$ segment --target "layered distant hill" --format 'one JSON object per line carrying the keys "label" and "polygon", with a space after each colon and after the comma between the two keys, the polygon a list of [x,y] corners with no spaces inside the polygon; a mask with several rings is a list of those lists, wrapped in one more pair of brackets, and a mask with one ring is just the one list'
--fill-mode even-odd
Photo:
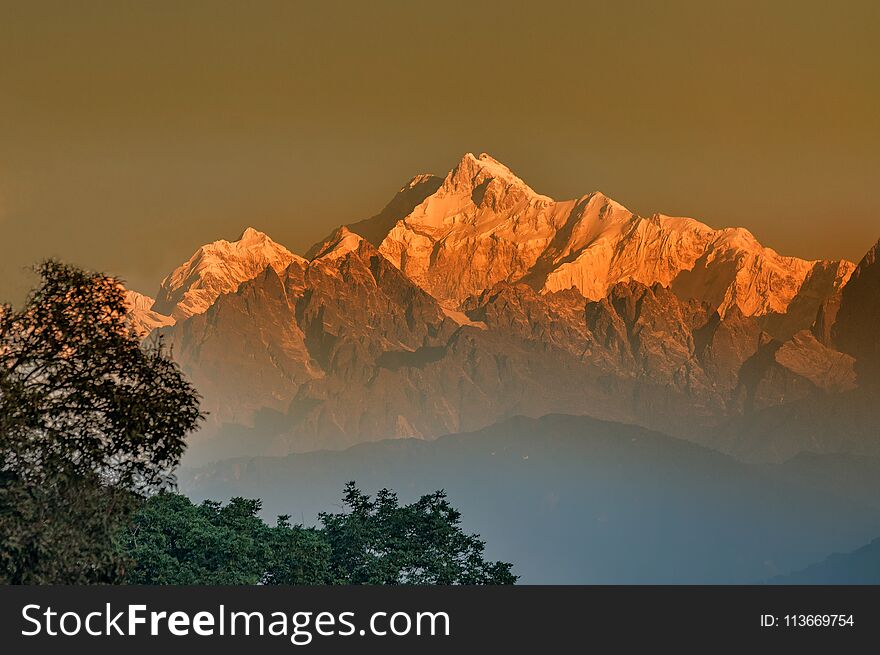
{"label": "layered distant hill", "polygon": [[875,539],[870,543],[852,552],[844,554],[836,553],[831,555],[823,561],[810,566],[805,569],[786,575],[775,577],[769,582],[777,584],[830,585],[880,585],[880,539]]}
{"label": "layered distant hill", "polygon": [[[880,453],[873,388],[879,370],[876,331],[880,293],[875,247],[858,267],[847,261],[809,261],[780,255],[740,228],[715,230],[693,219],[658,215],[641,218],[599,192],[562,202],[538,194],[490,155],[467,155],[444,177],[416,175],[377,216],[339,228],[301,258],[250,227],[237,241],[206,244],[162,282],[156,301],[131,293],[134,322],[143,333],[160,332],[172,343],[174,354],[204,396],[211,420],[193,443],[194,454],[204,460],[246,454],[283,454],[402,437],[426,438],[481,428],[514,415],[578,414],[653,428],[756,460],[782,460],[800,451]],[[823,421],[838,417],[834,429],[803,422],[804,413],[823,407]],[[862,408],[855,419],[841,406]]]}
{"label": "layered distant hill", "polygon": [[[341,487],[352,479],[368,494],[389,486],[408,501],[442,487],[462,511],[466,529],[478,531],[487,541],[491,556],[514,562],[514,570],[527,583],[598,583],[613,584],[754,583],[809,566],[833,552],[852,551],[880,534],[880,459],[827,455],[802,456],[780,465],[749,465],[703,447],[637,427],[572,416],[547,415],[539,419],[517,417],[472,433],[449,435],[433,440],[399,439],[359,445],[343,451],[321,451],[277,457],[243,457],[180,472],[180,488],[195,500],[239,496],[263,498],[266,519],[288,513],[297,521],[313,524],[319,511],[334,511]],[[875,579],[865,566],[877,562],[876,547],[860,568],[864,580]]]}

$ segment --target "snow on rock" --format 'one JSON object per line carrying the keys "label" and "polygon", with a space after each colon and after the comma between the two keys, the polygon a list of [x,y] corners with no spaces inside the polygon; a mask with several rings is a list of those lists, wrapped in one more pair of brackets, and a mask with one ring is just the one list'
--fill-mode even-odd
{"label": "snow on rock", "polygon": [[343,225],[335,231],[330,237],[319,245],[313,248],[314,254],[311,261],[319,260],[332,261],[344,256],[348,253],[357,251],[365,241],[363,237],[353,232]]}
{"label": "snow on rock", "polygon": [[130,310],[149,310],[155,302],[154,299],[144,294],[132,290],[124,289],[125,299],[126,304]]}
{"label": "snow on rock", "polygon": [[132,290],[124,289],[125,301],[128,308],[128,317],[131,324],[141,337],[145,337],[155,329],[175,324],[175,318],[162,314],[151,309],[155,302],[153,298]]}
{"label": "snow on rock", "polygon": [[463,312],[441,306],[441,309],[445,315],[461,326],[469,326],[484,330],[488,329],[486,323],[481,321],[475,321],[471,319]]}
{"label": "snow on rock", "polygon": [[[550,293],[573,288],[592,301],[605,297],[610,287],[620,282],[662,283],[683,297],[707,301],[723,314],[734,304],[747,316],[785,311],[814,267],[830,264],[785,257],[762,245],[743,228],[715,230],[697,220],[656,214],[645,219],[597,191],[578,199],[559,202],[537,193],[505,166],[485,153],[476,157],[468,152],[445,178],[439,188],[390,230],[378,249],[404,273],[443,303],[454,305],[501,282],[525,282],[541,292]],[[846,280],[846,272],[826,291],[833,294]],[[852,265],[845,261],[841,265],[851,270]]]}
{"label": "snow on rock", "polygon": [[152,309],[180,320],[205,312],[221,294],[234,292],[242,282],[252,279],[270,266],[279,274],[293,262],[306,263],[303,258],[291,252],[258,230],[248,227],[237,241],[220,240],[200,247],[189,260],[176,269],[162,281],[156,302]]}
{"label": "snow on rock", "polygon": [[506,167],[484,153],[477,157],[468,153],[444,179],[440,187],[393,227],[380,245],[380,252],[418,284],[440,300],[461,300],[498,282],[523,277],[561,225],[561,212],[551,199],[536,193]]}

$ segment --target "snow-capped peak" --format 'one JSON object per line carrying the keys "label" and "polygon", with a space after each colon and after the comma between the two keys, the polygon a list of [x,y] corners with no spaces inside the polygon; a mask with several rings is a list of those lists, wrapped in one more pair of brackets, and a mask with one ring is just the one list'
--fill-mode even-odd
{"label": "snow-capped peak", "polygon": [[236,241],[219,240],[200,247],[189,260],[179,267],[163,280],[156,302],[152,309],[164,314],[169,314],[180,320],[206,311],[220,294],[234,292],[242,282],[253,279],[269,266],[279,273],[296,260],[305,264],[305,260],[274,241],[264,233],[252,227],[247,227]]}
{"label": "snow-capped peak", "polygon": [[336,260],[350,252],[357,251],[365,241],[363,237],[353,232],[343,225],[335,231],[328,239],[314,249],[316,253],[311,261],[321,260],[328,261]]}
{"label": "snow-capped peak", "polygon": [[539,195],[505,165],[484,152],[477,156],[469,152],[464,155],[456,166],[449,172],[444,180],[441,191],[448,193],[471,193],[481,187],[494,181],[501,186],[516,189],[524,195],[537,197]]}
{"label": "snow-capped peak", "polygon": [[249,226],[242,233],[235,243],[243,244],[243,245],[259,243],[265,243],[272,240],[266,234]]}
{"label": "snow-capped peak", "polygon": [[[466,152],[459,162],[445,177],[437,189],[418,204],[398,222],[430,231],[443,230],[452,225],[481,225],[486,219],[491,223],[494,216],[512,211],[514,207],[543,206],[554,202],[549,197],[538,194],[506,166],[484,152],[477,156]],[[386,238],[397,228],[386,233]]]}

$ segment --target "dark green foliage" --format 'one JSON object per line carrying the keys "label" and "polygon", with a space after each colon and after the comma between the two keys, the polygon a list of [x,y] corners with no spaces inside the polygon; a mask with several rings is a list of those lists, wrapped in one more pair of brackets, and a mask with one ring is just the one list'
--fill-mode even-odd
{"label": "dark green foliage", "polygon": [[413,504],[401,506],[395,493],[383,488],[373,501],[351,482],[346,486],[343,499],[348,511],[335,514],[320,514],[331,549],[334,577],[346,584],[513,584],[517,579],[511,572],[511,564],[502,562],[486,562],[483,557],[485,543],[476,535],[466,535],[460,528],[460,513],[450,505],[443,490],[424,496]]}
{"label": "dark green foliage", "polygon": [[279,516],[276,525],[269,535],[270,558],[263,582],[267,584],[303,584],[307,585],[334,584],[338,582],[332,575],[330,564],[330,547],[322,530],[290,524],[288,516]]}
{"label": "dark green foliage", "polygon": [[184,496],[164,493],[150,498],[137,516],[123,543],[126,555],[133,563],[125,582],[136,584],[323,584],[328,582],[329,550],[325,542],[315,530],[290,525],[286,517],[280,517],[276,527],[267,526],[258,516],[260,501],[234,498],[225,506],[209,500],[197,506]]}
{"label": "dark green foliage", "polygon": [[58,583],[111,582],[118,579],[124,568],[115,543],[137,503],[137,495],[162,489],[173,482],[172,472],[184,450],[184,436],[199,423],[198,396],[158,341],[145,347],[127,323],[123,289],[116,279],[50,261],[38,268],[42,281],[20,311],[0,305],[0,561],[0,581],[16,583]]}
{"label": "dark green foliage", "polygon": [[459,513],[450,506],[442,491],[425,496],[414,504],[401,506],[393,493],[383,489],[373,502],[350,482],[344,496],[345,511],[338,514],[321,514],[322,530],[290,524],[288,516],[281,516],[274,527],[267,526],[258,516],[260,501],[234,498],[225,506],[209,500],[197,506],[181,495],[160,494],[148,499],[122,543],[126,558],[133,562],[125,581],[138,584],[513,584],[515,580],[510,564],[483,560],[484,543],[477,537],[463,534],[459,526]]}
{"label": "dark green foliage", "polygon": [[118,540],[124,520],[137,506],[138,498],[127,491],[103,484],[95,477],[69,477],[59,476],[39,485],[24,482],[9,471],[0,472],[0,582],[18,584],[77,583],[99,583],[120,580],[124,572],[124,562],[114,544]]}

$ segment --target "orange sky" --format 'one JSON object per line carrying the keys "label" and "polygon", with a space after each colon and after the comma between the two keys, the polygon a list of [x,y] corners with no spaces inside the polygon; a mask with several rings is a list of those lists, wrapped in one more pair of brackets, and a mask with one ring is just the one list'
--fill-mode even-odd
{"label": "orange sky", "polygon": [[0,299],[18,299],[32,281],[22,269],[48,255],[122,275],[137,289],[152,294],[161,278],[203,242],[233,237],[252,224],[299,253],[338,224],[372,215],[412,174],[446,172],[465,151],[486,151],[507,164],[537,191],[562,199],[599,189],[636,212],[692,215],[714,226],[743,225],[780,252],[807,257],[860,257],[880,235],[880,87],[876,82],[880,2],[803,2],[762,3],[648,2],[367,3],[217,2],[19,2],[0,5]]}

